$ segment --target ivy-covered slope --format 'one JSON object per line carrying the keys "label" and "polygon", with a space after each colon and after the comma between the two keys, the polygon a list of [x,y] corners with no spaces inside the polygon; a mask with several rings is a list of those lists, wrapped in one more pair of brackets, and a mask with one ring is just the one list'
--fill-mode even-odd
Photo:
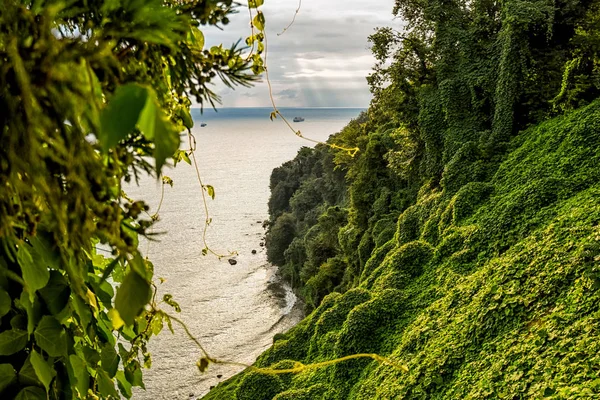
{"label": "ivy-covered slope", "polygon": [[[330,293],[306,319],[287,334],[278,336],[273,346],[257,360],[256,366],[291,366],[293,360],[308,364],[357,353],[378,353],[408,366],[408,373],[371,360],[354,360],[293,375],[265,375],[254,372],[241,374],[215,388],[205,399],[409,399],[556,398],[594,398],[600,395],[600,99],[581,109],[547,121],[523,132],[510,142],[507,154],[490,179],[465,183],[455,191],[443,190],[427,183],[420,188],[415,203],[400,214],[392,240],[376,246],[361,272],[358,284],[344,293]],[[451,175],[451,166],[446,165],[444,177]]]}

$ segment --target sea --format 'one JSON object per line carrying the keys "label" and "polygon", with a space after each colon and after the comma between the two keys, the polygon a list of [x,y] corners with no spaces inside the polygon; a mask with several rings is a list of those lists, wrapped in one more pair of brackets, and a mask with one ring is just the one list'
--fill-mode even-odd
{"label": "sea", "polygon": [[[216,111],[212,109],[192,109],[195,125],[192,131],[196,140],[195,157],[203,184],[214,187],[214,200],[208,195],[206,202],[210,223],[204,236],[206,213],[195,167],[181,161],[175,168],[166,166],[162,173],[172,179],[173,186],[166,185],[157,223],[153,226],[153,240],[140,239],[140,249],[153,261],[160,299],[165,294],[171,294],[181,307],[180,314],[164,303],[160,306],[182,320],[212,358],[244,364],[252,364],[258,355],[270,346],[274,335],[288,330],[303,318],[303,306],[288,285],[280,280],[275,267],[267,262],[264,244],[265,230],[263,223],[268,219],[269,179],[272,170],[295,156],[300,148],[315,145],[296,136],[281,119],[270,120],[270,108],[221,108]],[[152,355],[152,367],[144,372],[145,390],[137,388],[134,392],[135,399],[197,399],[208,393],[212,387],[242,370],[241,366],[211,364],[206,372],[200,373],[195,363],[204,355],[178,324],[174,324],[174,335],[165,326],[162,332],[150,341],[149,350]],[[322,142],[340,130],[363,110],[358,108],[281,108],[280,112],[305,136]],[[155,179],[145,179],[137,185],[130,185],[125,189],[129,197],[146,201],[154,212],[161,201],[161,184]],[[190,148],[184,135],[181,149]],[[304,122],[292,123],[294,117],[304,117]],[[204,239],[210,251],[203,256]]]}

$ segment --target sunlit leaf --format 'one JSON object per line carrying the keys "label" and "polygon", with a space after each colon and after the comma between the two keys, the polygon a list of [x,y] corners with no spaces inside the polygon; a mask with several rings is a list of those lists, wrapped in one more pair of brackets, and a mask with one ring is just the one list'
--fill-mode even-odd
{"label": "sunlit leaf", "polygon": [[44,360],[43,356],[38,353],[33,349],[30,355],[30,361],[37,376],[40,381],[43,384],[48,392],[52,381],[56,375],[56,371]]}
{"label": "sunlit leaf", "polygon": [[259,12],[258,12],[256,16],[254,17],[252,22],[255,28],[259,30],[259,31],[263,31],[265,27],[265,18],[263,13]]}
{"label": "sunlit leaf", "polygon": [[112,323],[112,325],[113,329],[117,330],[121,328],[124,324],[124,322],[120,316],[119,312],[114,308],[113,308],[108,311],[108,316]]}
{"label": "sunlit leaf", "polygon": [[89,374],[87,370],[86,366],[84,362],[79,356],[75,355],[70,355],[69,357],[68,370],[71,381],[74,388],[78,391],[80,395],[86,394],[89,387]]}
{"label": "sunlit leaf", "polygon": [[168,122],[159,107],[156,98],[155,94],[151,92],[141,113],[137,125],[140,130],[149,140],[153,141],[155,147],[154,152],[154,156],[156,164],[156,170],[159,174],[166,159],[173,156],[174,152],[179,149],[180,139],[178,133],[174,130],[172,124]]}
{"label": "sunlit leaf", "polygon": [[139,119],[140,114],[147,102],[148,94],[148,90],[140,85],[134,84],[128,84],[118,88],[109,102],[107,107],[101,112],[101,129],[98,134],[98,138],[104,150],[107,151],[115,146],[129,134],[133,131]]}
{"label": "sunlit leaf", "polygon": [[261,6],[264,4],[264,0],[248,0],[248,6],[251,8],[256,8]]}
{"label": "sunlit leaf", "polygon": [[118,371],[116,374],[116,378],[119,389],[122,395],[127,398],[131,398],[132,396],[132,384],[127,380],[125,375],[123,371]]}
{"label": "sunlit leaf", "polygon": [[117,291],[115,306],[124,322],[128,325],[133,324],[134,320],[141,312],[150,299],[152,291],[150,285],[147,280],[142,277],[135,271],[130,271]]}
{"label": "sunlit leaf", "polygon": [[24,280],[28,289],[30,298],[32,301],[36,290],[40,289],[46,285],[49,279],[50,275],[48,268],[39,260],[34,260],[27,244],[22,244],[19,248],[17,254],[17,259],[22,271]]}
{"label": "sunlit leaf", "polygon": [[205,185],[205,187],[209,196],[214,200],[215,196],[215,191],[213,186],[209,185]]}

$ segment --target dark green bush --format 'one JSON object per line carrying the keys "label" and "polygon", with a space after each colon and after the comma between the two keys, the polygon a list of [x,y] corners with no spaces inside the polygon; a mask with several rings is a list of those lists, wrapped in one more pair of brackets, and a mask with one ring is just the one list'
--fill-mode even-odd
{"label": "dark green bush", "polygon": [[271,400],[284,389],[282,381],[277,375],[272,375],[255,372],[250,372],[245,374],[236,391],[236,400]]}

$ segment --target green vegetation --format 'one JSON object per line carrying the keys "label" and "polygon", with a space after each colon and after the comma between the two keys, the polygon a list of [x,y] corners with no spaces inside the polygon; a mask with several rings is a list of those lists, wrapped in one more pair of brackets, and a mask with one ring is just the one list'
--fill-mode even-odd
{"label": "green vegetation", "polygon": [[216,387],[205,399],[240,399],[259,388],[266,398],[373,399],[596,398],[600,393],[600,134],[600,1],[593,1],[415,2],[396,0],[394,12],[409,22],[404,33],[383,27],[370,37],[378,63],[369,79],[374,98],[368,111],[329,139],[331,144],[362,149],[355,158],[323,146],[301,150],[296,158],[272,172],[271,223],[267,238],[268,258],[279,265],[284,276],[301,292],[313,310],[297,327],[275,338],[273,346],[259,357],[255,365],[264,368],[289,359],[311,364],[359,353],[376,353],[408,366],[408,373],[372,360],[356,359],[291,375],[279,375],[259,380],[247,371]]}
{"label": "green vegetation", "polygon": [[[1,399],[131,398],[133,386],[143,387],[142,367],[150,368],[152,361],[146,345],[150,337],[180,321],[165,310],[181,311],[171,295],[157,300],[152,263],[143,257],[138,247],[138,236],[148,236],[152,225],[159,217],[157,209],[150,215],[148,205],[129,198],[122,190],[122,183],[150,175],[166,185],[174,182],[160,173],[169,160],[193,162],[195,145],[190,129],[193,124],[189,111],[192,98],[201,105],[219,100],[207,85],[218,79],[228,85],[249,85],[263,69],[260,48],[249,58],[242,56],[239,46],[205,48],[201,26],[226,25],[234,5],[232,1],[121,0],[57,1],[3,0],[0,4],[0,395]],[[191,149],[180,150],[180,133],[187,131]],[[253,36],[246,43],[254,47],[262,46],[263,37]],[[214,189],[201,183],[201,188],[214,198]],[[205,354],[198,367],[205,368],[208,362]],[[264,1],[256,1],[248,7],[258,8]],[[263,21],[262,12],[250,9]]]}

